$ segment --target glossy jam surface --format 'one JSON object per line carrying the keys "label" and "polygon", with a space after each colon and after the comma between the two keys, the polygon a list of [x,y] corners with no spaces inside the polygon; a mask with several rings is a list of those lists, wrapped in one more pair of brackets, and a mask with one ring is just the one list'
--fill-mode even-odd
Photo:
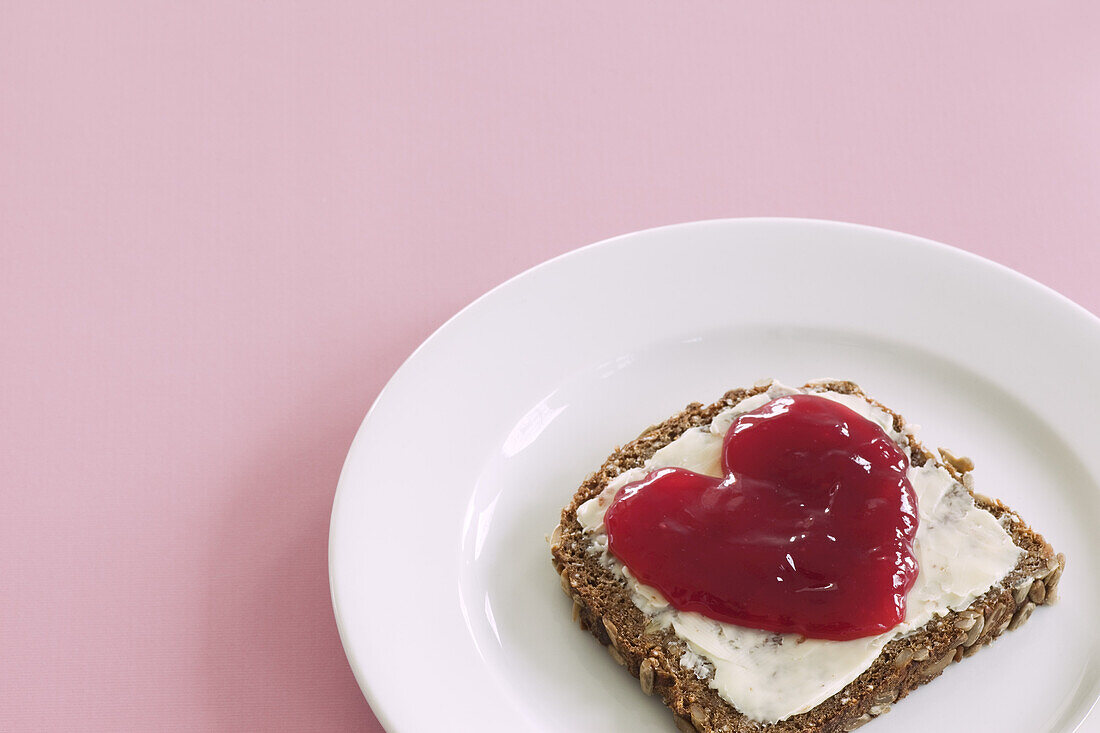
{"label": "glossy jam surface", "polygon": [[904,620],[906,596],[918,573],[912,547],[918,521],[915,495],[907,479],[908,457],[879,426],[835,401],[812,395],[783,396],[737,418],[723,442],[724,480],[676,468],[659,469],[622,489],[604,516],[611,552],[642,582],[659,590],[678,610],[698,612],[715,620],[780,633],[795,633],[815,638],[845,640],[883,633]]}

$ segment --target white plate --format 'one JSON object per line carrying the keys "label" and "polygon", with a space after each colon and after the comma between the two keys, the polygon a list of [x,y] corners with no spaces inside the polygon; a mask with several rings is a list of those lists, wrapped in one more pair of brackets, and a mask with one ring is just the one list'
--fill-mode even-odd
{"label": "white plate", "polygon": [[917,424],[927,444],[949,446],[976,459],[978,489],[1003,499],[1069,557],[1058,606],[1038,609],[1030,622],[897,705],[887,717],[890,731],[1075,730],[1100,691],[1097,572],[1100,558],[1100,420],[1100,320],[1051,290],[996,264],[942,245],[890,231],[822,221],[758,219],[701,222],[629,234],[576,251],[534,268],[483,296],[438,330],[399,369],[367,415],[351,447],[335,499],[330,534],[330,578],[336,617],[352,668],[375,713],[391,733],[452,730],[506,731],[672,731],[670,715],[570,621],[570,606],[550,565],[546,537],[580,481],[617,445],[694,400],[710,401],[729,389],[770,375],[792,384],[823,376],[849,378]]}

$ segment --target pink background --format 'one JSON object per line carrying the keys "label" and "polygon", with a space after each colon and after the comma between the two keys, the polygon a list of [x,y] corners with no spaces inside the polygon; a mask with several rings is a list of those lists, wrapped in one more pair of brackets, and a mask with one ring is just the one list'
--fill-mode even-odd
{"label": "pink background", "polygon": [[801,215],[885,226],[945,241],[1010,265],[1100,312],[1100,5],[1094,2],[941,4],[932,12],[904,3],[639,3],[247,3],[4,3],[0,18],[0,491],[0,730],[380,730],[349,672],[331,615],[326,574],[327,519],[341,462],[359,421],[389,376],[417,344],[460,307],[501,281],[545,259],[600,238],[655,225],[720,216]]}

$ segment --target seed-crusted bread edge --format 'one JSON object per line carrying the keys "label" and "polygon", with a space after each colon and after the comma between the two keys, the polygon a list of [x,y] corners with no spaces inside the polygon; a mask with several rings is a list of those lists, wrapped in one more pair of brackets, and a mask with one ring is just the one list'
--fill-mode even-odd
{"label": "seed-crusted bread edge", "polygon": [[[659,695],[672,712],[677,729],[687,733],[743,733],[749,731],[776,733],[852,731],[889,710],[891,705],[917,687],[938,677],[949,664],[970,656],[1009,629],[1015,629],[1029,618],[1037,605],[1053,604],[1066,560],[1003,503],[972,491],[971,462],[941,449],[941,461],[909,434],[913,465],[940,464],[973,495],[976,504],[1000,519],[1016,545],[1026,552],[1014,570],[966,609],[933,619],[918,632],[889,643],[871,666],[841,691],[811,710],[770,725],[749,719],[719,697],[706,681],[679,663],[687,647],[670,629],[647,628],[647,618],[634,604],[622,580],[601,564],[597,555],[588,553],[590,543],[576,517],[577,507],[598,494],[617,475],[642,463],[689,428],[708,425],[719,412],[769,387],[765,384],[731,391],[708,407],[695,402],[660,424],[649,427],[635,440],[615,450],[598,470],[582,483],[551,536],[551,556],[563,589],[573,603],[572,618],[607,648],[612,658],[638,679],[643,693]],[[893,417],[895,429],[905,435],[903,417],[864,394],[855,383],[844,381],[818,381],[803,386],[810,391],[831,391],[861,396]]]}

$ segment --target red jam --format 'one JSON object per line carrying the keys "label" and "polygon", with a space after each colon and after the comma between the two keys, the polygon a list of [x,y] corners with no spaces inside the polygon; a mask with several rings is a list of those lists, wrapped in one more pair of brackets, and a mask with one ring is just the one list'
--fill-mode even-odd
{"label": "red jam", "polygon": [[879,426],[837,402],[814,395],[783,396],[737,418],[724,439],[722,461],[726,479],[713,478],[677,468],[660,469],[623,488],[605,514],[610,550],[641,582],[656,588],[679,610],[698,612],[715,620],[780,633],[795,633],[814,638],[847,640],[886,632],[904,619],[906,598],[919,573],[912,546],[918,522],[915,496],[907,477],[908,457]]}

